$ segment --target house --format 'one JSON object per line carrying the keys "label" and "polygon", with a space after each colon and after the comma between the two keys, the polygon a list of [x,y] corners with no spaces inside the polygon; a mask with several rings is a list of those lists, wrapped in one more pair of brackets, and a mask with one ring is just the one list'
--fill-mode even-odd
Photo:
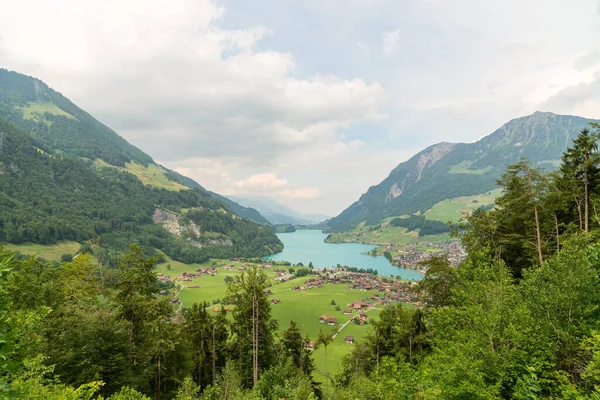
{"label": "house", "polygon": [[336,324],[336,318],[332,316],[331,316],[329,317],[328,317],[327,321],[329,325],[333,325],[332,326]]}
{"label": "house", "polygon": [[325,323],[328,319],[329,318],[325,315],[322,315],[319,320],[320,323]]}
{"label": "house", "polygon": [[214,307],[213,310],[214,313],[219,312],[219,307]]}
{"label": "house", "polygon": [[245,271],[246,269],[246,267],[245,266],[241,266],[237,269],[240,271]]}
{"label": "house", "polygon": [[351,335],[346,335],[345,338],[345,343],[348,344],[353,344],[354,342],[354,337]]}
{"label": "house", "polygon": [[316,343],[312,341],[311,341],[304,343],[304,349],[307,350],[314,350],[316,346]]}
{"label": "house", "polygon": [[352,314],[352,309],[350,308],[345,308],[344,310],[344,314],[347,315]]}
{"label": "house", "polygon": [[170,302],[173,304],[177,304],[179,301],[177,297],[173,297],[175,298],[172,298]]}
{"label": "house", "polygon": [[271,299],[272,304],[275,305],[280,303],[280,299],[277,299],[273,298],[275,299]]}

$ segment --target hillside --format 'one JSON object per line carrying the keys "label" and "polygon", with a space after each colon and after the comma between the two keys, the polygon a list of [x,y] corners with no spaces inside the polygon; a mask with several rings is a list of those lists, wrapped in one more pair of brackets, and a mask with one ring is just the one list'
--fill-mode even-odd
{"label": "hillside", "polygon": [[[133,242],[141,244],[149,255],[159,250],[176,260],[184,262],[201,262],[210,257],[261,256],[281,249],[282,245],[269,226],[262,226],[246,218],[250,216],[266,225],[266,220],[255,210],[249,209],[209,192],[193,181],[157,164],[149,157],[38,80],[0,69],[0,130],[2,137],[0,160],[0,242],[50,244],[65,241],[83,243],[93,238],[99,245],[99,252],[109,264]],[[179,228],[172,231],[154,217],[161,210],[173,213]]]}
{"label": "hillside", "polygon": [[534,164],[547,170],[554,169],[558,164],[562,153],[581,130],[593,121],[579,117],[537,112],[532,115],[512,120],[491,134],[473,143],[440,143],[429,147],[399,165],[379,184],[371,187],[358,200],[336,217],[328,221],[328,228],[339,231],[354,228],[363,221],[371,225],[377,224],[387,217],[405,215],[416,213],[425,213],[435,205],[445,200],[482,194],[494,189],[496,181],[504,171],[505,167],[523,157],[529,158]]}
{"label": "hillside", "polygon": [[[0,68],[0,115],[22,129],[30,135],[50,154],[59,154],[63,156],[94,161],[99,165],[120,167],[137,176],[144,184],[175,190],[191,188],[205,189],[195,181],[155,163],[151,157],[129,143],[115,132],[78,107],[65,97],[38,79]],[[232,212],[262,224],[269,222],[256,211],[240,205],[222,196],[210,192],[216,197],[225,202]]]}

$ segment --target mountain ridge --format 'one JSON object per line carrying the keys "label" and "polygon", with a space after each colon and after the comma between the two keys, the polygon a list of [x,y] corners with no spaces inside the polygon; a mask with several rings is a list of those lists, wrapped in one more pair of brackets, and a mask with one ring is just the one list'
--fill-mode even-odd
{"label": "mountain ridge", "polygon": [[[125,168],[127,163],[137,163],[144,167],[155,165],[163,170],[164,180],[175,181],[189,188],[206,189],[192,179],[187,177],[156,163],[153,158],[127,141],[113,130],[76,105],[59,92],[50,87],[40,79],[0,68],[0,115],[22,129],[34,138],[45,151],[94,161],[98,158],[109,165]],[[262,224],[269,223],[258,211],[240,205],[225,197],[209,191],[215,197],[223,200],[234,213]]]}
{"label": "mountain ridge", "polygon": [[[99,244],[101,257],[110,264],[114,264],[119,254],[126,252],[129,243],[139,243],[149,255],[160,251],[177,261],[189,263],[202,262],[211,257],[258,256],[272,254],[283,246],[263,217],[262,225],[244,216],[244,212],[253,212],[256,219],[262,218],[259,213],[206,190],[196,182],[158,164],[150,157],[40,81],[17,73],[0,70],[0,130],[3,134],[0,160],[0,242],[50,244],[65,240],[80,242],[84,252],[89,239]],[[152,218],[158,209],[177,215],[177,235]]]}
{"label": "mountain ridge", "polygon": [[546,169],[552,169],[556,167],[562,153],[581,130],[595,120],[576,116],[562,115],[546,112],[537,112],[527,116],[512,119],[491,133],[472,143],[458,143],[442,142],[429,146],[395,167],[385,179],[378,184],[372,186],[356,201],[338,215],[327,222],[328,229],[341,230],[352,229],[362,222],[374,225],[387,217],[412,214],[418,212],[422,213],[440,201],[461,196],[469,196],[484,193],[495,188],[495,179],[499,178],[505,167],[523,157],[529,158],[533,164]]}

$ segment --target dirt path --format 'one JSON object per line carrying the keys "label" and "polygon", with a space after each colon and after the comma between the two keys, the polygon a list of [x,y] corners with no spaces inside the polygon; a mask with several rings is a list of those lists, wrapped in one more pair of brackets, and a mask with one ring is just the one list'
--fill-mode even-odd
{"label": "dirt path", "polygon": [[[358,315],[359,314],[355,314],[351,316],[351,317],[346,323],[342,325],[332,337],[332,339],[336,339],[335,338],[349,323],[353,321],[354,317]],[[365,313],[367,313],[372,310],[376,310],[379,308],[371,308],[367,310],[365,310]]]}
{"label": "dirt path", "polygon": [[[180,287],[179,290],[175,296],[177,299],[179,296],[179,295],[183,289],[184,288],[183,284],[179,283],[177,283],[179,286]],[[179,299],[178,298],[179,302],[179,307],[176,312],[179,312],[181,309],[183,305],[183,302]]]}

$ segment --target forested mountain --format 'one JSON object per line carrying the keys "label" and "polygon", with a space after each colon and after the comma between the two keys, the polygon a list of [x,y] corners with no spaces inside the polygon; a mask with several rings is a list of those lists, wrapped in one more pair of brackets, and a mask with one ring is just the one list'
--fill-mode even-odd
{"label": "forested mountain", "polygon": [[[189,178],[156,164],[151,157],[129,143],[112,130],[78,107],[65,97],[38,79],[0,68],[0,116],[4,117],[31,135],[48,153],[94,160],[100,160],[109,165],[126,168],[139,165],[143,167],[155,165],[167,181],[176,182],[186,187],[204,189],[201,185]],[[262,224],[269,222],[255,210],[244,207],[222,196],[211,192],[216,197],[224,201],[234,213]]]}
{"label": "forested mountain", "polygon": [[[128,249],[129,243],[140,243],[149,255],[158,250],[177,260],[185,262],[200,262],[212,257],[255,256],[266,255],[281,249],[282,245],[269,226],[263,226],[237,215],[252,217],[262,223],[267,223],[256,210],[245,208],[209,192],[192,180],[158,165],[149,157],[38,80],[0,69],[0,190],[0,241],[15,243],[29,242],[47,244],[66,239],[83,243],[93,238],[99,246],[99,252],[108,263],[114,264],[118,254]],[[169,213],[168,222],[155,217],[163,212]]]}
{"label": "forested mountain", "polygon": [[537,112],[532,115],[512,120],[491,134],[473,143],[440,143],[429,147],[396,167],[387,178],[377,185],[373,186],[354,203],[339,215],[328,222],[328,227],[334,230],[343,230],[353,228],[364,220],[369,224],[376,224],[386,217],[405,215],[427,210],[440,201],[447,199],[484,193],[496,187],[496,181],[508,165],[515,162],[521,157],[527,157],[537,166],[550,170],[557,167],[562,154],[581,130],[593,121],[575,116],[559,115],[547,112]]}

